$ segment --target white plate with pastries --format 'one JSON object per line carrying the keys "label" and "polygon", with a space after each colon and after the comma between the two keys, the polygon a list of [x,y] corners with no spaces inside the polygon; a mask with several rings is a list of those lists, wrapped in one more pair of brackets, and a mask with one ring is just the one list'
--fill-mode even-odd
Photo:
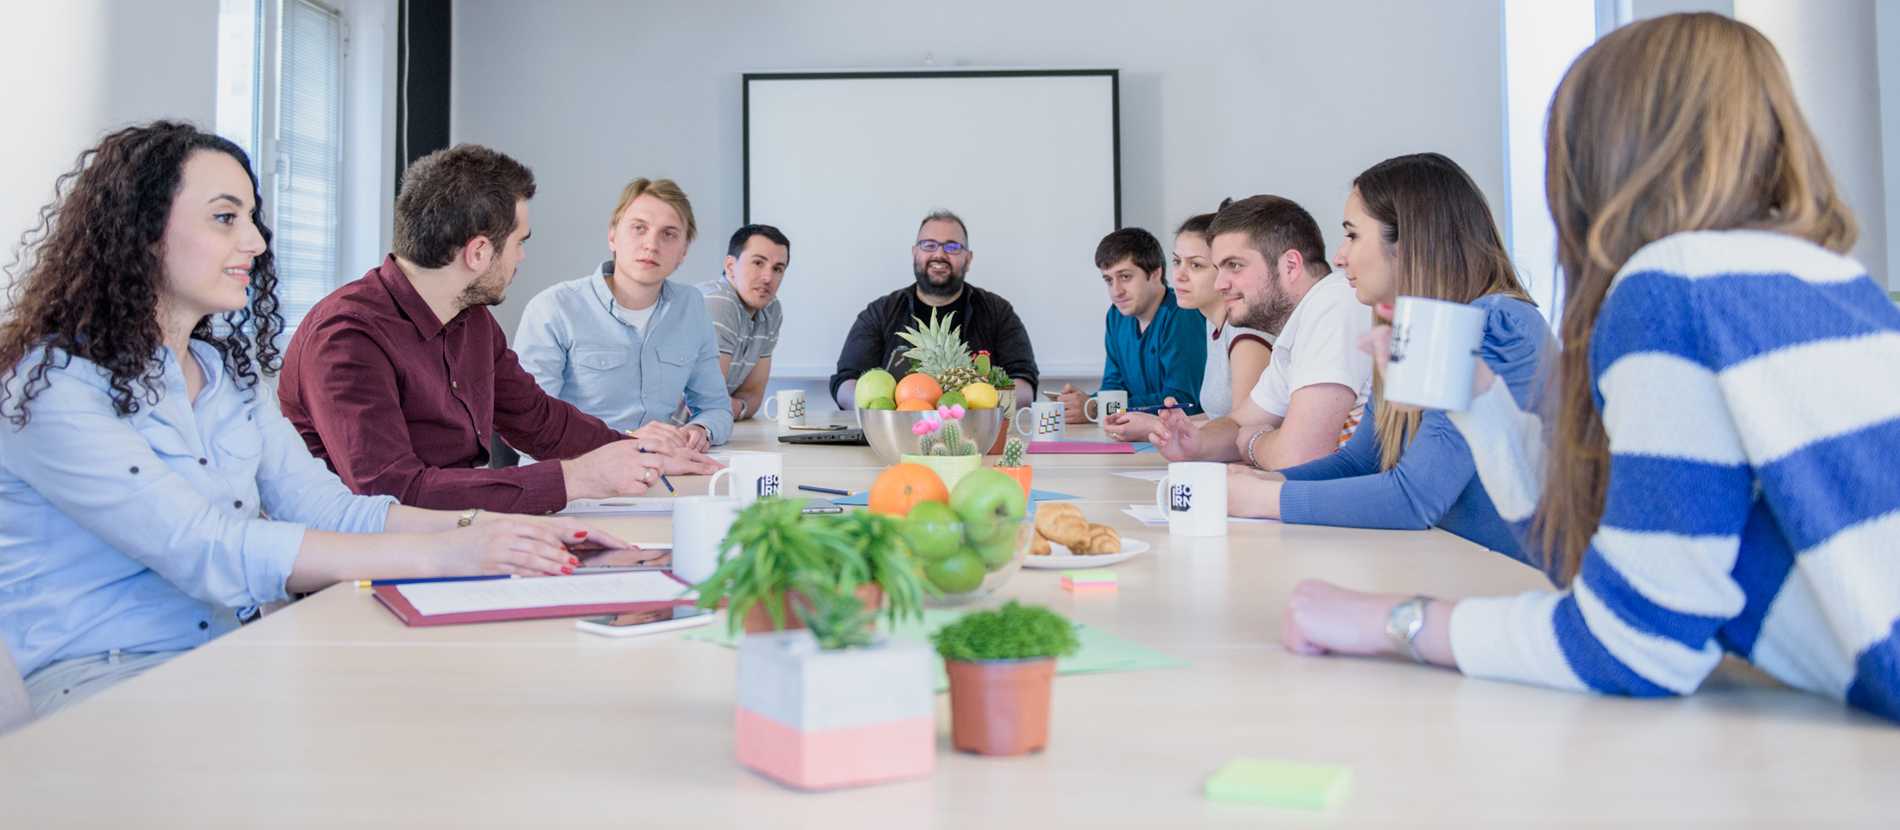
{"label": "white plate with pastries", "polygon": [[1099,567],[1122,562],[1151,549],[1150,543],[1140,540],[1123,538],[1121,552],[1087,555],[1072,554],[1065,546],[1054,542],[1050,543],[1051,553],[1047,555],[1026,555],[1023,567],[1045,569],[1066,569]]}

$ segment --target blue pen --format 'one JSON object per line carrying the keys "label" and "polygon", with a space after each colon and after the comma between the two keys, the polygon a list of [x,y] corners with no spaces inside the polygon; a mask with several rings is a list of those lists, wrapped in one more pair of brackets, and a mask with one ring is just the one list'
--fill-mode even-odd
{"label": "blue pen", "polygon": [[[664,473],[660,473],[660,481],[665,485],[670,494],[677,494],[676,490]],[[634,433],[630,430],[623,430],[624,434],[634,437]],[[649,452],[642,446],[637,449],[642,454]]]}
{"label": "blue pen", "polygon": [[1157,413],[1164,410],[1173,409],[1184,409],[1185,405],[1178,404],[1168,404],[1131,408],[1129,412],[1150,413]]}
{"label": "blue pen", "polygon": [[518,578],[513,574],[500,574],[498,575],[488,575],[464,577],[448,577],[426,578],[369,580],[355,580],[358,588],[375,586],[447,582],[496,580]]}

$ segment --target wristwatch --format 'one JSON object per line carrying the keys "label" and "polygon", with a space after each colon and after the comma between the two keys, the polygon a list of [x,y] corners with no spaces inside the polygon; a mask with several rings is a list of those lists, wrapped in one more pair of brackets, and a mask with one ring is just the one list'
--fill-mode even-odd
{"label": "wristwatch", "polygon": [[459,528],[470,526],[475,516],[482,511],[478,508],[471,508],[461,511],[457,526]]}
{"label": "wristwatch", "polygon": [[1425,625],[1425,606],[1433,599],[1419,594],[1402,601],[1394,606],[1389,613],[1386,625],[1386,631],[1397,651],[1421,664],[1428,662],[1415,646],[1415,638]]}

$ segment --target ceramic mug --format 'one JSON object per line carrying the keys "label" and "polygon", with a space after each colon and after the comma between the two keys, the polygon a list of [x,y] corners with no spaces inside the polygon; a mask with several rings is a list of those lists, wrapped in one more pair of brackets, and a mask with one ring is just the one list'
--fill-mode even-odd
{"label": "ceramic mug", "polygon": [[1483,310],[1464,304],[1411,296],[1400,296],[1395,305],[1388,365],[1383,380],[1383,395],[1386,400],[1434,409],[1461,411],[1469,408],[1475,371],[1475,359],[1482,341],[1486,316]]}
{"label": "ceramic mug", "polygon": [[783,469],[783,453],[739,451],[731,453],[727,467],[716,473],[708,483],[708,494],[719,495],[718,486],[722,478],[730,477],[731,491],[728,495],[736,499],[742,507],[750,504],[762,497],[780,495],[782,489]]}
{"label": "ceramic mug", "polygon": [[1169,464],[1167,475],[1157,483],[1156,504],[1167,518],[1171,535],[1198,537],[1226,536],[1228,528],[1227,500],[1227,470],[1225,464],[1210,462],[1174,462]]}
{"label": "ceramic mug", "polygon": [[[764,400],[759,413],[766,419],[776,421],[782,426],[801,426],[805,424],[805,392],[801,389],[787,389],[778,391],[775,396]],[[777,412],[774,411],[774,404],[777,404]]]}
{"label": "ceramic mug", "polygon": [[1102,390],[1084,403],[1084,414],[1086,419],[1092,423],[1099,423],[1114,414],[1128,410],[1128,392],[1120,390]]}
{"label": "ceramic mug", "polygon": [[[1012,421],[1016,431],[1031,441],[1061,441],[1065,439],[1065,403],[1058,401],[1038,401],[1028,408],[1018,410]],[[1031,418],[1030,425],[1026,426],[1022,419],[1025,414]]]}
{"label": "ceramic mug", "polygon": [[741,506],[737,499],[729,496],[676,496],[672,515],[673,545],[671,557],[673,575],[688,583],[695,584],[703,582],[715,572],[719,564],[719,550]]}

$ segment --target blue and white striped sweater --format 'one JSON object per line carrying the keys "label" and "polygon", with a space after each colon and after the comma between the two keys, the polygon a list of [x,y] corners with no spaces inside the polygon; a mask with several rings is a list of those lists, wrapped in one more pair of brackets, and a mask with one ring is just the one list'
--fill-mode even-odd
{"label": "blue and white striped sweater", "polygon": [[[1610,444],[1611,460],[1604,516],[1571,590],[1461,601],[1452,617],[1452,646],[1461,669],[1470,675],[1617,694],[1658,695],[1692,693],[1728,649],[1786,682],[1900,720],[1900,313],[1855,262],[1796,238],[1760,231],[1679,233],[1643,248],[1620,271],[1598,317],[1590,348],[1594,393]],[[1452,418],[1471,445],[1480,476],[1503,517],[1527,527],[1543,483],[1543,427],[1536,416],[1521,412],[1501,385]]]}

